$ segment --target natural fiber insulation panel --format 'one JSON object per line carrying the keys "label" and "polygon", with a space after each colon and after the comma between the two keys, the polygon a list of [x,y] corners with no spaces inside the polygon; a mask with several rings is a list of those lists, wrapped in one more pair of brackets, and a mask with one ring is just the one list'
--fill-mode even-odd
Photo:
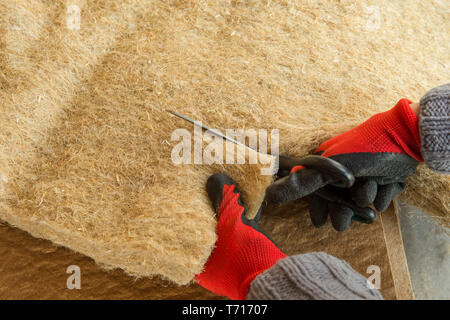
{"label": "natural fiber insulation panel", "polygon": [[[85,254],[108,267],[118,267],[137,276],[161,275],[180,284],[185,284],[201,271],[216,241],[215,218],[205,188],[207,177],[217,171],[225,171],[243,186],[250,213],[254,215],[262,200],[265,189],[272,180],[272,175],[261,176],[262,165],[174,165],[171,159],[171,150],[179,142],[171,141],[171,133],[178,128],[193,127],[164,111],[184,96],[170,89],[162,94],[158,77],[153,71],[151,51],[161,50],[146,32],[128,32],[125,16],[140,8],[132,1],[119,4],[97,2],[84,8],[83,27],[78,33],[61,26],[66,7],[45,2],[39,8],[52,16],[42,34],[36,35],[20,23],[20,15],[26,5],[20,2],[11,7],[9,2],[1,5],[11,18],[17,12],[18,28],[12,28],[9,20],[3,21],[3,28],[11,42],[3,42],[2,59],[3,89],[0,97],[2,126],[0,133],[2,190],[0,218],[31,233]],[[10,44],[18,41],[36,41],[19,56]],[[142,23],[151,23],[151,7],[143,10]],[[176,109],[187,114],[195,105],[186,103]],[[9,34],[17,32],[16,40]],[[174,101],[164,100],[165,94]],[[146,42],[139,44],[143,36]],[[161,24],[160,18],[153,18]]]}
{"label": "natural fiber insulation panel", "polygon": [[[280,130],[280,153],[302,156],[323,141],[355,126],[377,112],[389,109],[401,96],[417,100],[430,88],[448,81],[450,74],[447,63],[450,54],[448,7],[444,2],[402,1],[186,1],[122,1],[70,2],[81,7],[81,23],[79,31],[66,28],[67,3],[63,1],[1,1],[0,6],[0,115],[2,123],[0,132],[1,218],[34,234],[80,251],[107,265],[119,267],[138,275],[160,273],[180,284],[190,280],[206,260],[214,244],[214,217],[204,190],[204,184],[209,174],[217,170],[225,170],[240,183],[254,212],[270,179],[259,175],[259,168],[231,166],[226,168],[207,166],[175,167],[170,163],[170,133],[181,124],[166,114],[165,109],[171,108],[216,128],[276,128]],[[447,219],[450,180],[421,167],[418,175],[410,180],[405,197]]]}

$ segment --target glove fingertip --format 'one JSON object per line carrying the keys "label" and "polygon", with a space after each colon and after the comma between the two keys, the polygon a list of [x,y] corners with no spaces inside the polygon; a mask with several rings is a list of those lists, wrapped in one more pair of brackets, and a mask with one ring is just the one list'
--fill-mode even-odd
{"label": "glove fingertip", "polygon": [[355,215],[352,218],[352,219],[363,223],[370,224],[376,221],[377,217],[376,212],[372,209],[369,207],[365,207],[363,208],[359,208],[358,211],[355,211]]}
{"label": "glove fingertip", "polygon": [[377,183],[373,180],[368,180],[355,186],[353,190],[352,191],[352,197],[356,204],[361,207],[366,207],[373,203],[376,197],[377,193]]}
{"label": "glove fingertip", "polygon": [[391,200],[387,199],[379,199],[381,200],[377,200],[373,203],[376,210],[382,213],[382,212],[386,211],[389,206],[391,202]]}
{"label": "glove fingertip", "polygon": [[386,211],[390,204],[393,199],[399,194],[400,194],[404,187],[398,183],[395,183],[386,185],[379,187],[379,190],[375,199],[373,203],[375,208],[379,211],[382,212]]}
{"label": "glove fingertip", "polygon": [[328,215],[328,201],[317,196],[313,194],[306,197],[309,205],[309,208],[310,218],[313,225],[318,228],[322,227],[326,223]]}
{"label": "glove fingertip", "polygon": [[215,212],[218,213],[222,201],[223,195],[223,191],[226,186],[237,185],[230,177],[225,174],[219,173],[215,173],[208,178],[206,185],[206,189],[209,197],[211,201]]}
{"label": "glove fingertip", "polygon": [[354,214],[353,210],[351,208],[344,206],[336,204],[330,203],[329,207],[331,220],[333,226],[335,230],[341,232],[346,230],[350,226],[351,220]]}

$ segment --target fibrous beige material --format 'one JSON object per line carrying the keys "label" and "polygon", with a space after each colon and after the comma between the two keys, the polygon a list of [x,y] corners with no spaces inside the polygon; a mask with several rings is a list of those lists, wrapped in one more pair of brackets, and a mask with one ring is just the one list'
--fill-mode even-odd
{"label": "fibrous beige material", "polygon": [[8,13],[2,23],[2,71],[0,151],[2,186],[0,218],[29,232],[34,236],[47,239],[85,254],[107,267],[119,267],[136,276],[161,275],[180,284],[188,283],[201,270],[215,244],[215,218],[204,187],[208,176],[217,171],[224,171],[243,184],[250,212],[255,212],[262,200],[265,188],[273,177],[260,175],[261,165],[175,165],[171,159],[172,148],[179,142],[171,140],[171,133],[178,128],[193,129],[190,125],[168,114],[164,109],[175,104],[180,113],[197,108],[193,101],[182,103],[183,95],[175,88],[167,88],[170,71],[163,72],[164,63],[156,58],[162,53],[160,45],[150,39],[158,33],[144,24],[163,24],[162,17],[152,17],[152,7],[145,2],[127,1],[117,4],[111,1],[80,5],[82,10],[80,30],[68,29],[65,24],[66,4],[36,0],[32,6],[19,1],[13,3],[3,2],[1,11]]}
{"label": "fibrous beige material", "polygon": [[[203,187],[207,178],[214,171],[225,171],[237,180],[244,192],[251,213],[255,212],[272,177],[260,175],[261,165],[173,165],[170,156],[175,142],[170,140],[173,129],[193,127],[167,114],[166,109],[173,109],[217,129],[280,129],[280,153],[302,156],[328,138],[352,128],[375,113],[389,108],[402,96],[416,101],[430,88],[448,81],[450,74],[448,67],[450,48],[448,7],[444,2],[402,1],[139,1],[12,1],[0,0],[0,218],[31,233],[85,254],[108,267],[119,267],[140,277],[159,274],[180,284],[189,282],[202,268],[215,243],[215,219]],[[450,181],[421,167],[418,175],[410,179],[405,197],[448,220]],[[81,12],[78,29],[74,5]]]}

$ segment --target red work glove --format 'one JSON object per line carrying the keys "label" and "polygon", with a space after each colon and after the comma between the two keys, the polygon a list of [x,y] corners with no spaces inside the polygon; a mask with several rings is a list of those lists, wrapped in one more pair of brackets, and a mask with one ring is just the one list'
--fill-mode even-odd
{"label": "red work glove", "polygon": [[286,257],[266,235],[258,229],[257,220],[248,220],[245,215],[247,210],[241,199],[241,195],[232,179],[223,174],[214,174],[207,180],[207,191],[218,216],[217,232],[218,236],[216,247],[209,258],[202,273],[195,277],[198,284],[218,295],[226,296],[232,299],[245,299],[251,283],[255,277],[271,267],[279,260]]}
{"label": "red work glove", "polygon": [[[307,199],[310,206],[311,220],[316,227],[324,224],[329,213],[336,230],[343,231],[349,226],[351,219],[356,216],[354,207],[343,204],[351,202],[360,207],[367,207],[373,203],[376,209],[380,211],[386,210],[393,198],[403,190],[406,178],[414,173],[419,162],[423,161],[420,151],[420,138],[418,124],[418,117],[410,107],[411,101],[402,98],[391,110],[375,115],[360,125],[323,143],[316,149],[315,153],[337,161],[346,167],[352,172],[356,179],[355,183],[349,192],[338,188],[326,187],[327,183],[326,179],[318,179],[320,173],[312,169],[306,168],[300,166],[291,168],[289,176],[282,178],[267,189],[268,198],[277,203],[281,203],[297,199],[309,195]],[[321,196],[335,194],[334,199]]]}

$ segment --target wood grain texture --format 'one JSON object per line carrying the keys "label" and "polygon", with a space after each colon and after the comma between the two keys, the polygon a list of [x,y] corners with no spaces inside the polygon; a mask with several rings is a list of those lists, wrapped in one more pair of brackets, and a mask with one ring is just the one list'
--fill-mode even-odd
{"label": "wood grain texture", "polygon": [[[4,224],[0,224],[0,295],[0,299],[222,299],[195,284],[181,286],[156,278],[151,279],[147,278],[136,279],[120,270],[105,271],[90,258],[62,247],[57,246],[48,241],[34,238],[25,232]],[[408,273],[404,273],[406,262],[396,219],[393,219],[391,209],[384,213],[383,219],[371,225],[353,224],[347,232],[340,233],[333,230],[330,225],[317,229],[311,225],[303,200],[283,206],[264,206],[260,223],[261,229],[268,233],[284,252],[290,255],[315,251],[323,251],[345,260],[357,271],[367,277],[366,270],[369,265],[380,265],[382,277],[382,286],[381,291],[385,299],[409,299],[410,282]],[[69,290],[66,286],[66,281],[69,275],[65,271],[69,265],[78,265],[81,270],[81,290]]]}
{"label": "wood grain texture", "polygon": [[380,217],[382,224],[392,272],[397,299],[402,300],[414,300],[414,294],[405,253],[397,212],[397,205],[395,201]]}
{"label": "wood grain texture", "polygon": [[[136,299],[140,300],[157,299],[221,299],[197,285],[181,286],[156,278],[152,279],[144,278],[139,279],[126,275],[122,270],[105,271],[90,258],[65,248],[56,246],[48,241],[34,238],[21,230],[2,224],[0,228],[0,300],[7,299]],[[66,273],[67,267],[71,265],[78,265],[81,270],[81,290],[68,290],[66,284],[67,279],[70,275]]]}

